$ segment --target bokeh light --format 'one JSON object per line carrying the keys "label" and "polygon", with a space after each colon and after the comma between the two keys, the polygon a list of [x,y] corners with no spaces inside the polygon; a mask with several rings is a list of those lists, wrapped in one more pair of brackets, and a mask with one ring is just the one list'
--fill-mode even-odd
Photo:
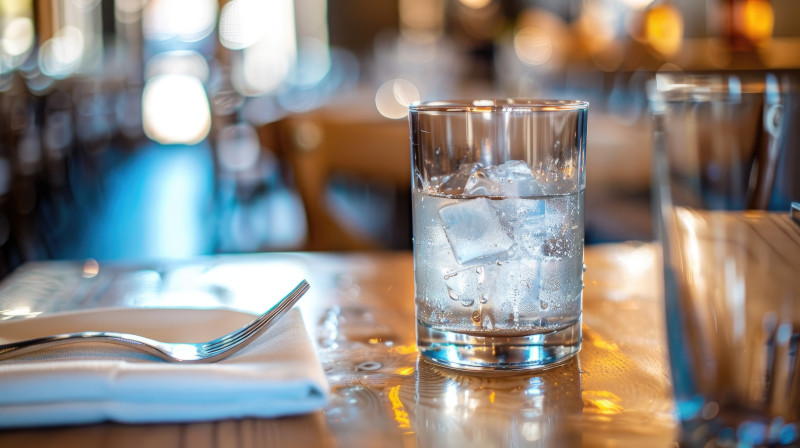
{"label": "bokeh light", "polygon": [[145,69],[145,79],[149,79],[164,74],[179,74],[191,76],[205,83],[209,77],[210,69],[207,61],[201,54],[195,51],[182,51],[176,51],[162,52],[152,57],[148,62]]}
{"label": "bokeh light", "polygon": [[32,47],[34,38],[34,30],[33,21],[28,17],[15,17],[6,24],[3,34],[0,38],[0,45],[4,54],[11,56],[18,56],[24,54]]}
{"label": "bokeh light", "polygon": [[174,38],[187,42],[192,42],[200,40],[212,33],[217,23],[218,4],[216,0],[150,0],[145,6],[143,14],[142,30],[145,37],[150,40],[164,40]]}
{"label": "bokeh light", "polygon": [[541,29],[533,27],[525,27],[515,34],[513,43],[515,52],[520,60],[524,63],[530,65],[541,65],[547,63],[551,58],[553,51],[553,43],[548,33]]}
{"label": "bokeh light", "polygon": [[415,85],[409,81],[404,79],[393,79],[380,86],[376,94],[375,103],[379,113],[385,117],[393,119],[398,119],[406,117],[408,113],[408,107],[412,102],[419,101],[420,97],[419,91]]}
{"label": "bokeh light", "polygon": [[295,62],[294,46],[279,48],[268,40],[262,39],[254,45],[244,50],[242,67],[244,83],[240,92],[249,95],[258,95],[273,92],[283,84]]}
{"label": "bokeh light", "polygon": [[621,0],[628,8],[635,10],[641,10],[652,4],[654,0]]}
{"label": "bokeh light", "polygon": [[[292,0],[272,0],[265,2],[250,0],[240,0],[227,14],[225,31],[220,30],[220,42],[234,49],[241,48],[241,52],[233,55],[231,78],[232,83],[237,92],[246,96],[258,96],[273,92],[283,85],[297,61],[297,43],[294,4]],[[257,24],[249,24],[249,19],[243,19],[246,32],[240,33],[233,30],[242,25],[234,23],[236,18],[243,15],[257,16]],[[257,32],[256,25],[261,32]],[[252,30],[246,31],[252,26]]]}
{"label": "bokeh light", "polygon": [[324,137],[323,132],[319,125],[312,121],[305,121],[298,123],[294,130],[293,138],[298,148],[307,151],[315,150],[322,142]]}
{"label": "bokeh light", "polygon": [[219,21],[219,40],[224,47],[234,50],[241,50],[254,44],[266,34],[268,28],[264,26],[264,19],[269,13],[269,2],[257,0],[231,0],[223,6]]}
{"label": "bokeh light", "polygon": [[146,83],[142,96],[142,105],[143,123],[145,134],[151,139],[163,144],[195,144],[201,142],[208,135],[211,125],[210,109],[206,92],[201,82],[197,78],[187,75],[169,74],[155,76]]}
{"label": "bokeh light", "polygon": [[[520,72],[516,76],[535,76],[531,73],[546,74],[552,74],[564,69],[568,63],[576,49],[576,34],[564,18],[543,8],[533,7],[525,10],[518,15],[508,46],[508,50],[514,59],[520,63]],[[537,70],[528,70],[532,66]]]}
{"label": "bokeh light", "polygon": [[81,30],[72,26],[66,26],[50,39],[43,43],[40,49],[38,57],[39,67],[43,74],[58,79],[64,78],[75,72],[79,67],[83,57],[84,43],[84,36]]}
{"label": "bokeh light", "polygon": [[474,9],[481,9],[487,6],[492,3],[492,0],[459,0],[461,4],[469,8]]}
{"label": "bokeh light", "polygon": [[92,259],[88,259],[84,262],[82,276],[85,278],[91,278],[95,277],[99,274],[100,270],[100,265],[96,260]]}
{"label": "bokeh light", "polygon": [[683,20],[680,12],[675,6],[665,3],[653,7],[646,11],[645,22],[645,34],[647,41],[654,50],[665,56],[673,56],[680,50],[683,37]]}
{"label": "bokeh light", "polygon": [[583,45],[588,49],[591,54],[602,52],[606,50],[613,45],[617,36],[617,27],[620,17],[615,10],[593,3],[587,3],[576,23],[576,26],[581,36]]}
{"label": "bokeh light", "polygon": [[745,33],[750,40],[757,43],[769,39],[772,35],[774,23],[774,14],[772,6],[770,2],[766,0],[746,0],[742,9],[742,13]]}

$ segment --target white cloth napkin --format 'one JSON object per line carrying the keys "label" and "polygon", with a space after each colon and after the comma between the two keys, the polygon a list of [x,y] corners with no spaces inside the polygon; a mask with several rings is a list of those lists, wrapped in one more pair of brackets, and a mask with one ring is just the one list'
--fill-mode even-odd
{"label": "white cloth napkin", "polygon": [[[95,423],[109,420],[129,423],[184,422],[252,417],[268,418],[306,413],[324,407],[328,394],[328,385],[298,311],[294,308],[250,345],[225,360],[207,364],[177,364],[164,362],[124,347],[92,343],[64,346],[22,356],[0,362],[0,427],[14,427]],[[242,326],[252,319],[253,315],[225,310],[170,309],[107,309],[56,314],[18,321],[0,322],[0,343],[53,334],[86,330],[129,332],[168,342],[198,342],[212,339]]]}

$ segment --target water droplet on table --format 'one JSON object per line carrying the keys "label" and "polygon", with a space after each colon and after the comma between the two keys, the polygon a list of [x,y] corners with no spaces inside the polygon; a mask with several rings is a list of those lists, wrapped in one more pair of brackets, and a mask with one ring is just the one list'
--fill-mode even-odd
{"label": "water droplet on table", "polygon": [[367,371],[374,371],[379,369],[383,366],[380,362],[372,361],[368,361],[360,364],[357,367],[358,370]]}

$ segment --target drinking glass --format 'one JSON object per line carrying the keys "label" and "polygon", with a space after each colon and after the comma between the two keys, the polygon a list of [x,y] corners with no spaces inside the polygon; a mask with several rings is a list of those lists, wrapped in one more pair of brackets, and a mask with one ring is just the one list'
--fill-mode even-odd
{"label": "drinking glass", "polygon": [[800,406],[798,342],[800,338],[800,224],[792,218],[793,201],[800,201],[800,102],[796,73],[743,73],[712,74],[658,73],[649,95],[654,124],[654,209],[663,251],[666,318],[670,361],[677,409],[682,425],[682,443],[690,447],[784,445],[798,442],[798,413]]}
{"label": "drinking glass", "polygon": [[586,125],[588,104],[580,101],[543,101],[513,99],[415,103],[409,109],[412,158],[415,294],[418,352],[434,363],[463,370],[515,370],[538,369],[564,362],[579,351],[581,340]]}

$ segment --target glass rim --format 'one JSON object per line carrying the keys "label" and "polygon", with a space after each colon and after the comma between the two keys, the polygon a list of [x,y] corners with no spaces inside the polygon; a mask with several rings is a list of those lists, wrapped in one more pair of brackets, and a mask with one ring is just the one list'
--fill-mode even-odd
{"label": "glass rim", "polygon": [[522,111],[538,112],[557,111],[576,111],[587,110],[589,105],[588,101],[576,100],[534,99],[516,99],[509,98],[505,99],[446,100],[426,101],[415,101],[409,105],[409,110],[413,112],[453,112],[457,113],[472,112]]}
{"label": "glass rim", "polygon": [[762,94],[795,93],[800,91],[800,82],[796,74],[789,74],[777,71],[771,72],[732,72],[728,73],[706,72],[667,72],[657,73],[649,88],[648,95],[651,101],[660,100],[668,102],[714,100],[727,99],[737,99],[742,95]]}

